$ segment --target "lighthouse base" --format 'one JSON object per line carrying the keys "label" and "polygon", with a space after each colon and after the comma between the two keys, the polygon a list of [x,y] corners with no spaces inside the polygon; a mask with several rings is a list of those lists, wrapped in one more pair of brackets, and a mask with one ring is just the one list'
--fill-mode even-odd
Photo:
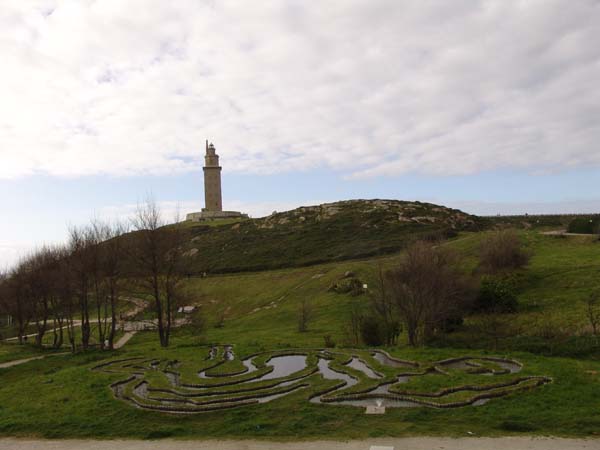
{"label": "lighthouse base", "polygon": [[199,222],[211,220],[227,219],[244,218],[248,218],[248,215],[237,211],[203,211],[199,212],[193,212],[186,215],[186,220],[194,222]]}

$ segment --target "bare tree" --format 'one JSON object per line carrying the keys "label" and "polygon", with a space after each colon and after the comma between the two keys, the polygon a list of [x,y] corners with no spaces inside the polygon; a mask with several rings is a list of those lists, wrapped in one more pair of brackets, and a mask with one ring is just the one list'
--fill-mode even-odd
{"label": "bare tree", "polygon": [[111,350],[113,346],[117,320],[116,312],[121,283],[124,254],[123,241],[119,237],[124,234],[126,227],[120,223],[112,224],[94,219],[91,224],[88,232],[91,241],[90,252],[90,274],[92,283],[97,314],[97,325],[98,339],[101,348],[105,349],[105,342]]}
{"label": "bare tree", "polygon": [[371,296],[371,305],[374,312],[379,319],[383,333],[386,345],[394,345],[400,332],[400,325],[395,313],[394,300],[392,293],[388,285],[382,265],[378,263],[377,274],[377,282]]}
{"label": "bare tree", "polygon": [[[52,292],[49,299],[50,308],[53,322],[53,347],[58,349],[64,344],[64,329],[67,323],[67,310],[63,296],[63,270],[68,266],[65,262],[69,255],[67,249],[61,245],[52,249],[53,254],[52,257],[54,261],[46,276],[50,277],[52,281]],[[71,293],[68,301],[73,302],[72,293]]]}
{"label": "bare tree", "polygon": [[470,297],[470,289],[464,277],[458,270],[455,254],[443,248],[424,242],[416,242],[407,249],[406,256],[400,266],[386,273],[386,282],[389,286],[400,315],[406,326],[408,337],[409,345],[415,346],[423,343],[437,331],[443,327],[446,320],[461,313]]}
{"label": "bare tree", "polygon": [[10,316],[10,305],[11,299],[9,287],[9,278],[8,271],[0,268],[0,315]]}
{"label": "bare tree", "polygon": [[72,256],[69,246],[60,250],[62,255],[57,273],[57,305],[55,315],[61,317],[64,328],[67,330],[67,338],[72,352],[76,352],[75,327],[75,316],[78,309],[78,295],[76,287],[77,280],[76,273],[73,269]]}
{"label": "bare tree", "polygon": [[48,321],[52,319],[52,328],[54,337],[53,346],[58,347],[62,346],[60,319],[55,313],[55,307],[58,301],[57,294],[57,274],[59,269],[61,253],[59,247],[43,246],[33,257],[32,286],[35,286],[34,292],[35,296],[34,301],[37,307],[37,315],[36,317],[38,333],[36,337],[36,345],[42,346],[44,336],[48,329]]}
{"label": "bare tree", "polygon": [[28,274],[31,298],[35,311],[35,320],[37,333],[35,342],[37,346],[42,346],[44,337],[48,329],[48,322],[52,319],[54,332],[56,335],[56,322],[52,314],[52,305],[55,304],[56,288],[56,281],[55,277],[59,262],[56,248],[45,246],[39,250],[30,255],[28,259]]}
{"label": "bare tree", "polygon": [[490,273],[521,268],[527,264],[530,258],[530,254],[524,249],[517,233],[513,229],[496,231],[490,234],[483,239],[480,248],[480,265],[483,270]]}
{"label": "bare tree", "polygon": [[108,325],[108,305],[107,284],[103,273],[105,253],[102,243],[106,240],[109,232],[107,225],[97,219],[93,219],[88,227],[84,230],[88,241],[88,272],[91,294],[90,299],[95,304],[96,310],[96,328],[98,335],[98,342],[102,350],[104,348]]}
{"label": "bare tree", "polygon": [[19,344],[23,344],[28,326],[34,315],[34,306],[31,300],[30,286],[28,285],[27,262],[25,259],[21,259],[15,268],[8,273],[4,285],[4,295],[5,307],[7,311],[13,318],[16,325]]}
{"label": "bare tree", "polygon": [[79,305],[79,311],[81,323],[81,342],[84,350],[88,348],[91,334],[90,313],[92,273],[94,269],[94,264],[92,250],[94,244],[94,240],[90,233],[89,229],[72,227],[69,231],[70,262],[73,273],[74,283]]}
{"label": "bare tree", "polygon": [[110,328],[107,335],[108,347],[113,349],[117,323],[117,315],[118,301],[124,276],[123,271],[123,263],[125,256],[125,250],[122,237],[127,230],[126,226],[121,223],[116,223],[105,227],[106,232],[104,236],[102,267],[107,287],[107,292],[108,302],[110,309]]}
{"label": "bare tree", "polygon": [[594,336],[598,335],[600,331],[600,291],[594,291],[587,297],[586,302],[586,315],[592,328],[592,332]]}
{"label": "bare tree", "polygon": [[481,334],[486,336],[492,340],[494,352],[498,349],[501,340],[517,335],[520,331],[514,316],[503,313],[490,311],[480,316],[475,320],[474,325],[475,329]]}
{"label": "bare tree", "polygon": [[364,309],[357,299],[350,304],[348,322],[344,325],[343,330],[349,345],[359,345],[361,338],[361,325],[364,318]]}
{"label": "bare tree", "polygon": [[163,347],[168,347],[173,319],[173,315],[181,295],[180,283],[183,278],[182,241],[183,236],[181,226],[177,223],[169,227],[162,221],[160,209],[153,200],[149,199],[144,204],[139,206],[132,223],[135,232],[132,237],[132,246],[130,252],[140,285],[153,299],[160,342]]}
{"label": "bare tree", "polygon": [[313,313],[314,311],[311,303],[307,297],[302,297],[299,305],[298,312],[298,332],[304,332],[308,331],[308,326],[313,317]]}

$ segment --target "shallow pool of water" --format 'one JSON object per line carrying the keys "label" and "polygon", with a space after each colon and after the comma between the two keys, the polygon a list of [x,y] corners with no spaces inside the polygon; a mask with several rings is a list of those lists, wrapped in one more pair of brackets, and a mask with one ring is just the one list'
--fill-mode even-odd
{"label": "shallow pool of water", "polygon": [[289,355],[287,356],[279,356],[271,358],[266,364],[266,365],[274,367],[273,371],[258,379],[260,380],[266,380],[285,377],[302,370],[306,367],[306,361],[307,357],[304,355]]}
{"label": "shallow pool of water", "polygon": [[416,365],[396,360],[389,357],[384,353],[377,351],[373,353],[373,357],[379,362],[384,365],[397,368],[414,368]]}
{"label": "shallow pool of water", "polygon": [[247,358],[249,359],[242,360],[242,364],[247,368],[247,373],[253,372],[257,370],[257,368],[254,364],[252,360],[254,358]]}
{"label": "shallow pool of water", "polygon": [[382,376],[376,373],[368,366],[362,361],[359,358],[353,357],[347,366],[360,371],[366,374],[368,378],[377,379],[382,378]]}

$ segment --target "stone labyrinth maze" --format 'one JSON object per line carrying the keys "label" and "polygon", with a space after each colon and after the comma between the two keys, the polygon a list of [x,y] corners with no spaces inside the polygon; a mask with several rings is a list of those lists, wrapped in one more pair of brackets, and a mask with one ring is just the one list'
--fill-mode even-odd
{"label": "stone labyrinth maze", "polygon": [[116,397],[140,408],[175,413],[193,413],[240,407],[251,404],[266,403],[299,391],[305,392],[307,401],[329,405],[413,407],[451,408],[482,405],[491,399],[526,391],[551,382],[551,378],[543,376],[520,376],[523,365],[515,360],[493,357],[463,357],[427,363],[399,360],[380,350],[322,349],[276,351],[259,353],[237,361],[231,345],[208,348],[208,355],[195,362],[138,358],[132,358],[109,361],[91,369],[107,373],[121,373],[128,376],[110,386]]}

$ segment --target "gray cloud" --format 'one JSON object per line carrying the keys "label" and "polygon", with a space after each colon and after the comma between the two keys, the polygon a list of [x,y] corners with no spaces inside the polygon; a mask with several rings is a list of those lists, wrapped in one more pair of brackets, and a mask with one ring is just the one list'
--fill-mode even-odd
{"label": "gray cloud", "polygon": [[600,165],[600,154],[595,147],[600,140],[600,92],[596,85],[600,75],[600,3],[596,1],[458,1],[331,0],[311,9],[303,1],[199,1],[121,0],[87,1],[5,1],[0,12],[0,52],[4,59],[0,75],[0,178],[10,178],[41,172],[63,177],[103,173],[119,175],[176,173],[196,168],[205,137],[213,139],[221,153],[227,156],[229,171],[266,173],[322,167],[335,168],[348,177],[368,177],[412,172],[434,174],[469,174],[492,169],[515,168],[537,171]]}

